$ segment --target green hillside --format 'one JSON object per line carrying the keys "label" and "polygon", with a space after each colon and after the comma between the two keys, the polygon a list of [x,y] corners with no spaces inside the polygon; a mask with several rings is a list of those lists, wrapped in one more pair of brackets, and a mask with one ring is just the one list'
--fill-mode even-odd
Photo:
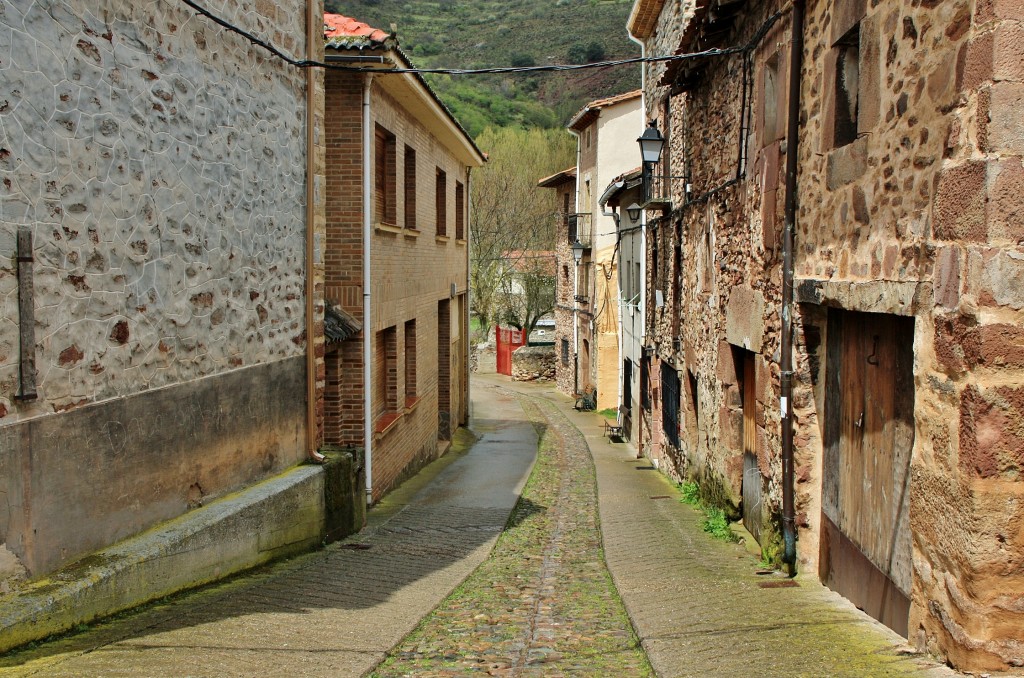
{"label": "green hillside", "polygon": [[[633,0],[326,0],[327,11],[337,12],[386,30],[395,25],[400,45],[417,66],[463,68],[579,63],[639,56],[639,47],[627,39],[625,25]],[[429,81],[472,135],[476,136],[487,126],[561,127],[587,101],[639,88],[639,65],[628,65],[615,68],[523,75],[428,76]]]}

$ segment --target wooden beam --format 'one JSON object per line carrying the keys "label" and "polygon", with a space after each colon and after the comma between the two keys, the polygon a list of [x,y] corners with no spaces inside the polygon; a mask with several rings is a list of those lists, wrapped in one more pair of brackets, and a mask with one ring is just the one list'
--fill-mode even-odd
{"label": "wooden beam", "polygon": [[35,400],[38,396],[36,389],[36,357],[34,333],[35,326],[34,309],[33,262],[32,229],[27,225],[21,225],[18,231],[17,240],[20,355],[20,394],[15,396],[15,400]]}

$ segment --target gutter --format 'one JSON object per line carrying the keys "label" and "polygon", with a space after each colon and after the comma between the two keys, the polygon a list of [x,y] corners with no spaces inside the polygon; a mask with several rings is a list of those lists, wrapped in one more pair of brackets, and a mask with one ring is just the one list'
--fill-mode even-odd
{"label": "gutter", "polygon": [[[306,401],[306,452],[309,460],[315,463],[323,463],[326,457],[319,452],[319,432],[317,414],[316,328],[315,281],[315,218],[316,212],[314,183],[317,179],[316,174],[315,150],[316,100],[316,78],[319,72],[313,69],[306,69],[306,227],[305,275],[306,321]],[[314,61],[318,56],[316,50],[318,30],[322,31],[323,21],[317,10],[317,3],[307,2],[307,58]]]}
{"label": "gutter", "polygon": [[372,120],[370,107],[372,75],[367,73],[364,77],[362,102],[363,162],[362,180],[363,224],[362,234],[363,302],[363,381],[364,447],[366,479],[366,506],[373,506],[372,454],[374,429],[372,411],[372,392],[373,384],[371,371],[372,345],[371,273],[372,205],[371,201],[372,165],[371,153],[373,137],[371,129]]}
{"label": "gutter", "polygon": [[803,51],[803,40],[805,0],[793,0],[793,6],[790,66],[785,188],[783,251],[780,368],[781,375],[780,400],[782,435],[783,528],[784,550],[783,558],[790,576],[796,575],[793,424],[792,417],[792,393],[793,287],[794,276],[793,267],[797,187],[800,91]]}

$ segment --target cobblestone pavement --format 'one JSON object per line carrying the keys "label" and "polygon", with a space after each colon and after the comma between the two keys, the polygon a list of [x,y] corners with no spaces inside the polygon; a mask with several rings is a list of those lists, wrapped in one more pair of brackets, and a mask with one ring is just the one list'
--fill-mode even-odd
{"label": "cobblestone pavement", "polygon": [[758,559],[741,546],[713,539],[701,530],[702,514],[680,501],[679,489],[627,444],[610,442],[603,435],[603,417],[591,412],[575,412],[571,400],[554,391],[550,385],[515,384],[510,387],[553,404],[584,436],[596,464],[601,527],[607,565],[657,676],[691,676],[812,676],[914,676],[947,677],[961,675],[908,648],[907,641],[856,609],[852,604],[821,585],[812,571],[798,575],[795,587],[773,588],[779,584],[791,584],[787,578],[759,575]]}
{"label": "cobblestone pavement", "polygon": [[543,432],[538,459],[510,522],[490,557],[396,649],[374,674],[382,678],[396,676],[446,677],[473,674],[500,676],[646,676],[652,674],[604,563],[598,519],[595,471],[587,445],[576,429],[546,400],[525,401],[524,409]]}
{"label": "cobblestone pavement", "polygon": [[354,537],[314,553],[190,594],[186,594],[63,639],[0,658],[0,675],[61,677],[114,676],[358,676],[367,672],[490,553],[524,485],[537,450],[537,433],[515,398],[491,388],[476,388],[472,429],[480,438],[464,453],[456,450],[385,499],[368,516],[369,527]]}
{"label": "cobblestone pavement", "polygon": [[[601,417],[579,412],[549,385],[511,384],[505,379],[474,376],[474,431],[481,439],[450,454],[372,509],[368,529],[343,543],[92,627],[69,637],[0,659],[0,676],[360,676],[376,669],[378,676],[635,676],[737,676],[953,676],[953,672],[909,651],[904,641],[804,574],[794,588],[763,588],[755,557],[736,545],[715,541],[701,531],[699,513],[678,501],[677,489],[626,445],[609,443],[601,434]],[[528,487],[522,489],[539,446],[542,450]]]}

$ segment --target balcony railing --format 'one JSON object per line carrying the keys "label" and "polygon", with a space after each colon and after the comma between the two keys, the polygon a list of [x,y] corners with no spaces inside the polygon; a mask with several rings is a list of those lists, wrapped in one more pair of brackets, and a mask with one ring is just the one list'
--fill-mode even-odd
{"label": "balcony railing", "polygon": [[586,248],[592,248],[593,232],[591,213],[572,213],[567,215],[567,226],[568,244],[572,245],[578,239],[581,244]]}
{"label": "balcony railing", "polygon": [[648,176],[648,180],[643,182],[644,195],[643,204],[644,207],[667,207],[671,208],[672,202],[672,195],[671,191],[672,179],[682,179],[680,178],[653,174]]}

